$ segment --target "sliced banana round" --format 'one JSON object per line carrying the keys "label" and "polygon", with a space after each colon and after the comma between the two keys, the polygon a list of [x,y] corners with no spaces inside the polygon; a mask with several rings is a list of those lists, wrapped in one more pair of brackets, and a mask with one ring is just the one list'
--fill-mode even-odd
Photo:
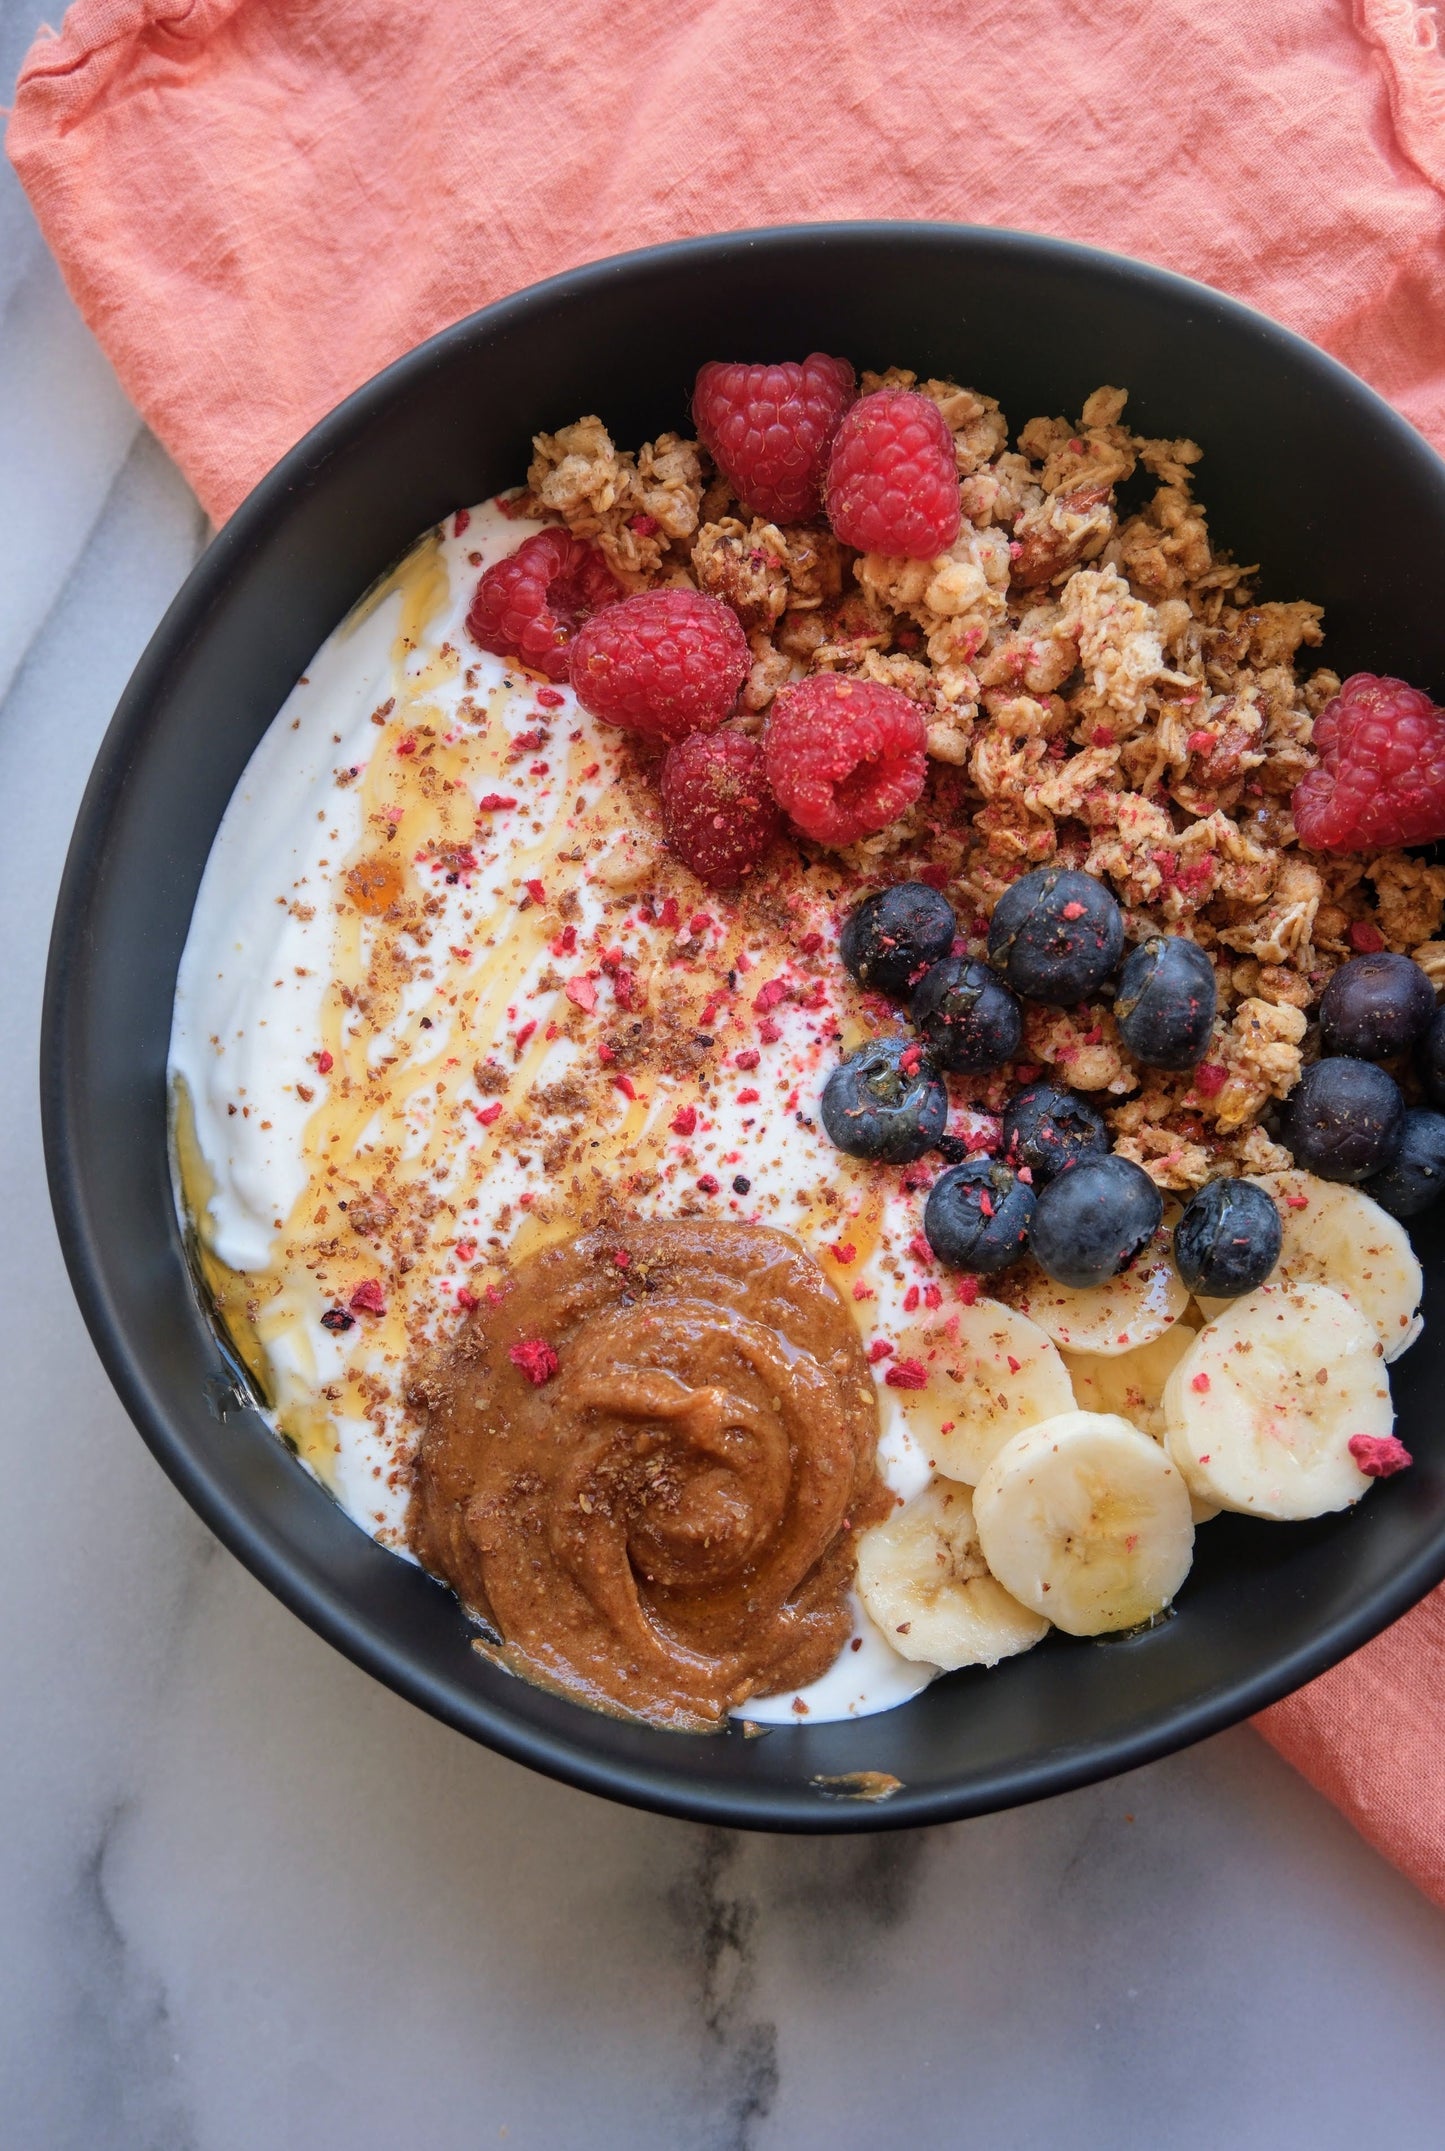
{"label": "sliced banana round", "polygon": [[954,1306],[900,1337],[899,1356],[917,1356],[929,1374],[922,1390],[896,1392],[908,1409],[910,1430],[924,1448],[933,1469],[952,1480],[974,1485],[996,1450],[1021,1429],[1073,1406],[1074,1394],[1062,1358],[1048,1335],[1025,1315],[999,1301],[979,1299],[972,1307]]}
{"label": "sliced banana round", "polygon": [[1169,1377],[1164,1391],[1165,1446],[1198,1497],[1239,1513],[1296,1521],[1349,1507],[1371,1486],[1348,1451],[1351,1435],[1389,1435],[1394,1421],[1381,1343],[1371,1322],[1339,1292],[1315,1283],[1275,1281],[1239,1300],[1200,1333]]}
{"label": "sliced banana round", "polygon": [[1036,1645],[1048,1631],[1049,1621],[1018,1603],[990,1573],[982,1552],[968,1488],[939,1478],[887,1521],[861,1534],[857,1545],[857,1587],[867,1612],[895,1650],[906,1658],[951,1670],[970,1665],[991,1665]]}
{"label": "sliced banana round", "polygon": [[[1324,1284],[1355,1304],[1377,1330],[1388,1361],[1397,1358],[1415,1339],[1421,1328],[1418,1311],[1424,1280],[1405,1227],[1358,1187],[1328,1182],[1297,1169],[1259,1176],[1257,1182],[1274,1200],[1282,1218],[1282,1252],[1272,1278]],[[1199,1304],[1211,1319],[1235,1302],[1201,1300]]]}
{"label": "sliced banana round", "polygon": [[1137,1627],[1170,1603],[1192,1565],[1194,1530],[1186,1481],[1161,1446],[1121,1416],[1073,1410],[1017,1435],[994,1457],[973,1495],[981,1547],[992,1572],[1015,1597],[1073,1635],[1094,1635]]}
{"label": "sliced banana round", "polygon": [[1182,1317],[1173,1327],[1133,1350],[1111,1356],[1065,1352],[1061,1356],[1071,1378],[1076,1406],[1093,1413],[1121,1415],[1156,1440],[1163,1440],[1164,1426],[1162,1399],[1167,1376],[1194,1341],[1195,1333]]}
{"label": "sliced banana round", "polygon": [[1111,1356],[1131,1352],[1165,1333],[1177,1323],[1189,1304],[1189,1295],[1176,1270],[1172,1259],[1172,1223],[1169,1219],[1129,1270],[1099,1286],[1081,1289],[1059,1285],[1031,1263],[1020,1272],[1020,1284],[1011,1295],[1016,1305],[1045,1330],[1064,1351],[1099,1356]]}

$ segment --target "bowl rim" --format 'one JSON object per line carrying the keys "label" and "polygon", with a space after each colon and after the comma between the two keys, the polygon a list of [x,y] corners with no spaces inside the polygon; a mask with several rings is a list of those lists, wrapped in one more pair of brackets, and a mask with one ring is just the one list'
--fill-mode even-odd
{"label": "bowl rim", "polygon": [[49,1191],[65,1263],[86,1327],[112,1385],[153,1456],[191,1507],[246,1569],[316,1633],[398,1695],[506,1757],[575,1787],[675,1818],[742,1828],[830,1835],[940,1823],[1025,1804],[1132,1770],[1223,1729],[1279,1700],[1361,1647],[1445,1578],[1445,1536],[1396,1570],[1386,1583],[1267,1669],[1176,1705],[1131,1735],[1044,1753],[963,1789],[904,1787],[886,1803],[800,1798],[810,1788],[708,1783],[667,1766],[599,1756],[586,1740],[514,1718],[505,1708],[421,1667],[385,1627],[304,1567],[247,1514],[222,1469],[208,1466],[162,1400],[111,1296],[78,1156],[77,1122],[87,971],[86,922],[111,819],[150,708],[198,622],[225,595],[235,564],[285,521],[292,498],[388,405],[419,390],[438,357],[561,299],[578,302],[639,268],[692,268],[752,247],[819,247],[866,238],[904,246],[957,236],[979,251],[1060,261],[1083,274],[1153,287],[1240,323],[1309,373],[1363,401],[1411,454],[1439,460],[1422,434],[1350,369],[1256,307],[1160,266],[1046,234],[941,221],[863,219],[723,231],[634,249],[560,272],[449,323],[361,384],[320,419],[254,486],[201,554],[158,624],[117,703],[83,794],[57,898],[43,997],[40,1062],[42,1129]]}

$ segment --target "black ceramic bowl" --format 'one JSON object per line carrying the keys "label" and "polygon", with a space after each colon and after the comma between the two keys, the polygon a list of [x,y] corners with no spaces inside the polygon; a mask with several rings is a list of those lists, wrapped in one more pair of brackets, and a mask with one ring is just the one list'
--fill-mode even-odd
{"label": "black ceramic bowl", "polygon": [[[369,1542],[234,1393],[188,1274],[167,1173],[165,1064],[176,970],[212,836],[248,756],[312,654],[373,578],[433,522],[521,477],[532,433],[598,410],[624,445],[688,423],[689,386],[707,358],[844,352],[860,367],[902,363],[995,393],[1015,426],[1035,413],[1073,413],[1101,381],[1128,386],[1130,420],[1146,433],[1196,436],[1207,452],[1200,485],[1217,539],[1264,567],[1264,595],[1323,601],[1335,668],[1392,670],[1438,693],[1445,688],[1445,468],[1401,418],[1332,360],[1241,305],[1157,270],[1039,237],[956,227],[853,225],[734,235],[641,252],[557,278],[449,328],[354,394],[276,467],[223,529],[176,599],[125,692],[86,794],[64,881],[51,951],[43,1058],[45,1133],[53,1196],[72,1278],[98,1350],[139,1430],[186,1497],[239,1558],[319,1633],[415,1703],[507,1755],[584,1787],[664,1811],[730,1824],[821,1831],[927,1823],[1018,1803],[1142,1763],[1267,1705],[1361,1644],[1445,1576],[1445,1443],[1435,1426],[1445,1364],[1442,1226],[1427,1221],[1417,1236],[1428,1275],[1425,1335],[1393,1372],[1401,1431],[1418,1462],[1345,1517],[1286,1527],[1223,1518],[1205,1530],[1175,1619],[1134,1641],[1049,1643],[998,1670],[945,1677],[902,1709],[860,1722],[779,1729],[765,1738],[677,1736],[595,1715],[495,1671],[470,1648],[472,1630],[448,1591]],[[814,1781],[879,1770],[902,1782],[886,1806],[839,1801]]]}

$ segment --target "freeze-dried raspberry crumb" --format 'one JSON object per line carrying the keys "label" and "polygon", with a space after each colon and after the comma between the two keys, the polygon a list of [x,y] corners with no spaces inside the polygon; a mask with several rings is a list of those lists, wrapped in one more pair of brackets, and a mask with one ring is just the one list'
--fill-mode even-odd
{"label": "freeze-dried raspberry crumb", "polygon": [[698,1117],[696,1108],[692,1106],[684,1106],[679,1109],[670,1122],[672,1131],[684,1137],[689,1136],[695,1131]]}
{"label": "freeze-dried raspberry crumb", "polygon": [[764,740],[765,769],[775,797],[803,834],[832,847],[843,846],[888,827],[920,796],[926,777],[926,724],[921,706],[898,689],[868,680],[823,672],[781,690],[772,704]]}
{"label": "freeze-dried raspberry crumb", "polygon": [[1336,851],[1431,842],[1445,834],[1445,713],[1423,692],[1398,679],[1360,673],[1350,676],[1315,721],[1313,742],[1321,763],[1304,777],[1293,793],[1292,811],[1300,843],[1317,851]]}
{"label": "freeze-dried raspberry crumb", "polygon": [[691,404],[698,436],[749,513],[781,525],[803,523],[819,516],[828,457],[839,422],[854,395],[855,377],[849,362],[816,352],[804,361],[769,365],[714,361],[701,367]]}
{"label": "freeze-dried raspberry crumb", "polygon": [[598,551],[591,545],[554,528],[533,534],[512,554],[495,564],[482,576],[467,617],[467,631],[481,648],[505,657],[513,657],[557,682],[567,679],[570,644],[585,619],[622,598],[622,593]]}
{"label": "freeze-dried raspberry crumb", "polygon": [[578,632],[570,652],[572,686],[583,706],[602,721],[661,742],[677,741],[694,732],[715,730],[732,710],[751,662],[751,652],[736,613],[719,599],[690,589],[659,589],[639,593],[599,613]]}
{"label": "freeze-dried raspberry crumb", "polygon": [[1201,1096],[1207,1097],[1216,1095],[1222,1088],[1227,1078],[1227,1069],[1221,1064],[1201,1063],[1196,1069],[1194,1075],[1194,1087]]}
{"label": "freeze-dried raspberry crumb", "polygon": [[962,519],[953,438],[938,406],[930,398],[912,391],[880,390],[855,402],[839,426],[829,462],[826,493],[829,520],[838,537],[865,552],[929,559],[946,551],[959,535]]}
{"label": "freeze-dried raspberry crumb", "polygon": [[1368,1478],[1381,1478],[1391,1476],[1409,1467],[1413,1459],[1400,1440],[1393,1436],[1354,1435],[1350,1438],[1347,1447],[1359,1470]]}
{"label": "freeze-dried raspberry crumb", "polygon": [[357,1284],[348,1300],[349,1310],[354,1314],[367,1314],[379,1317],[386,1312],[385,1290],[378,1279],[366,1279]]}
{"label": "freeze-dried raspberry crumb", "polygon": [[552,1345],[543,1339],[520,1340],[509,1347],[508,1358],[534,1386],[542,1386],[557,1373],[558,1356]]}
{"label": "freeze-dried raspberry crumb", "polygon": [[711,887],[733,887],[752,872],[782,830],[782,817],[767,784],[762,748],[755,738],[734,730],[715,733],[696,732],[671,747],[663,761],[660,782],[664,828],[669,848],[700,879]]}
{"label": "freeze-dried raspberry crumb", "polygon": [[927,1383],[927,1369],[917,1358],[904,1358],[890,1366],[885,1375],[885,1382],[887,1386],[899,1389],[915,1391],[923,1389]]}

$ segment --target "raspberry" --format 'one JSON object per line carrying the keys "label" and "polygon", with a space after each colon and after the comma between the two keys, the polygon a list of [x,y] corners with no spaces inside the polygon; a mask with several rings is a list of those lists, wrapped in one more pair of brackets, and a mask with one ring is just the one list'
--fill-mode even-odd
{"label": "raspberry", "polygon": [[751,652],[737,616],[722,600],[687,589],[660,589],[629,597],[588,622],[576,636],[571,652],[571,682],[583,706],[601,720],[660,742],[677,741],[696,731],[715,731],[732,708],[751,662]]}
{"label": "raspberry", "polygon": [[1292,810],[1300,843],[1318,852],[1424,843],[1445,835],[1445,714],[1426,694],[1397,679],[1360,673],[1347,679],[1316,720],[1313,739],[1321,764],[1304,777],[1293,793]]}
{"label": "raspberry", "polygon": [[554,681],[566,680],[570,644],[580,624],[591,614],[616,602],[623,595],[596,548],[557,529],[547,529],[526,539],[516,552],[493,565],[481,578],[466,620],[467,630],[480,647],[502,657],[514,657]]}
{"label": "raspberry", "polygon": [[764,767],[775,797],[803,834],[830,846],[843,846],[885,828],[918,798],[926,778],[926,725],[921,705],[895,688],[860,678],[819,673],[779,692],[772,705],[764,741]]}
{"label": "raspberry", "polygon": [[1397,1437],[1356,1435],[1349,1438],[1347,1447],[1359,1470],[1368,1477],[1388,1477],[1408,1467],[1412,1461],[1411,1455]]}
{"label": "raspberry", "polygon": [[839,427],[829,463],[826,488],[828,517],[838,538],[860,550],[894,556],[932,558],[946,551],[959,534],[962,518],[953,439],[940,410],[928,397],[909,391],[881,390],[854,402]]}
{"label": "raspberry", "polygon": [[699,370],[691,408],[699,437],[749,512],[780,524],[806,522],[820,515],[822,482],[833,437],[854,392],[854,373],[847,361],[816,352],[804,361],[769,365],[711,362]]}
{"label": "raspberry", "polygon": [[512,1363],[517,1366],[529,1382],[535,1386],[542,1386],[556,1374],[559,1363],[555,1348],[544,1339],[523,1339],[509,1346],[508,1356]]}
{"label": "raspberry", "polygon": [[781,831],[782,818],[767,786],[760,743],[748,734],[727,731],[710,734],[695,733],[669,748],[661,770],[662,810],[668,842],[675,854],[703,881],[713,887],[731,887],[751,871]]}

